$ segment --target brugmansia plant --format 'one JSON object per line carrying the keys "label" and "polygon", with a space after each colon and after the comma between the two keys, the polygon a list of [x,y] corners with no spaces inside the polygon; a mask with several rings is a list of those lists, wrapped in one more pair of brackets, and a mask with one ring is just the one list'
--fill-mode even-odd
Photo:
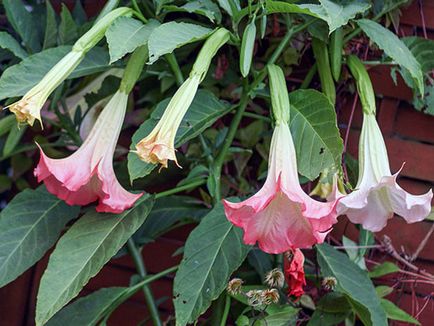
{"label": "brugmansia plant", "polygon": [[[107,1],[97,16],[88,18],[79,0],[71,10],[65,5],[57,12],[49,1],[3,0],[2,7],[8,21],[0,35],[1,58],[0,97],[4,108],[0,117],[0,196],[0,286],[7,285],[48,254],[48,264],[40,280],[35,309],[35,325],[85,325],[110,324],[110,315],[136,292],[143,292],[146,304],[143,323],[183,325],[191,324],[232,325],[387,325],[390,319],[419,325],[419,321],[383,297],[394,290],[372,279],[391,273],[406,273],[396,263],[366,264],[365,257],[371,248],[390,248],[390,242],[375,245],[373,232],[382,230],[390,218],[403,218],[408,224],[424,220],[431,212],[432,191],[417,197],[398,186],[398,171],[391,172],[386,146],[376,118],[376,99],[367,69],[369,64],[393,64],[413,91],[416,109],[429,104],[427,57],[420,55],[420,48],[434,48],[432,41],[415,37],[400,39],[382,23],[396,16],[405,1],[329,0],[310,1],[236,0],[203,0],[183,1],[159,0]],[[149,275],[141,253],[148,250],[147,244],[169,231],[187,225],[190,232],[184,246],[176,252],[184,258],[173,258],[173,267]],[[358,167],[347,153],[338,128],[336,109],[349,93],[361,102],[363,124],[359,141]],[[79,293],[109,260],[128,255],[133,259],[137,271],[127,287],[105,287],[86,296]],[[155,299],[150,284],[173,274],[173,300],[174,309],[167,320],[158,310],[162,300]],[[359,228],[360,241],[329,238],[335,224],[346,217]],[[413,273],[416,278],[433,283],[433,275]]]}

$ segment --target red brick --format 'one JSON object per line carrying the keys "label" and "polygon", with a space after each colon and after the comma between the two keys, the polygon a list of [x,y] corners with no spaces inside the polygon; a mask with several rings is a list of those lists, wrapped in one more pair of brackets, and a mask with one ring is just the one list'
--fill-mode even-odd
{"label": "red brick", "polygon": [[434,132],[433,128],[434,124],[434,116],[428,115],[421,112],[416,111],[410,104],[402,103],[399,108],[394,129],[396,133],[402,136],[425,142],[434,143]]}
{"label": "red brick", "polygon": [[406,86],[398,72],[397,77],[397,85],[395,85],[391,76],[390,71],[390,66],[377,66],[369,68],[369,74],[371,78],[373,84],[374,90],[377,95],[382,95],[386,97],[392,97],[401,100],[406,100],[410,101],[413,96],[411,89]]}

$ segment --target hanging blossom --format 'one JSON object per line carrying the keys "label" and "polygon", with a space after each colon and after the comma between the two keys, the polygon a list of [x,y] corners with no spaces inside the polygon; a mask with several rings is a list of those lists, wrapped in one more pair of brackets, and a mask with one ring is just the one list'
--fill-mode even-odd
{"label": "hanging blossom", "polygon": [[276,126],[273,133],[271,144],[269,159],[268,175],[264,185],[256,194],[244,201],[237,203],[233,203],[226,200],[223,201],[226,217],[235,225],[244,229],[244,243],[254,245],[257,241],[259,246],[265,252],[275,254],[284,252],[294,247],[299,248],[308,248],[315,244],[323,242],[325,237],[329,232],[333,224],[337,222],[336,205],[336,200],[331,202],[318,202],[309,197],[302,189],[299,183],[295,150],[293,141],[287,121],[289,120],[289,102],[283,72],[276,66],[272,66],[269,70],[271,85],[273,111],[276,119]]}
{"label": "hanging blossom", "polygon": [[169,159],[173,161],[179,166],[176,158],[175,149],[175,137],[181,123],[196,94],[200,83],[204,78],[207,72],[212,59],[220,47],[224,45],[229,39],[229,33],[225,28],[220,28],[207,39],[196,60],[189,77],[179,88],[175,94],[171,99],[160,120],[150,133],[136,144],[136,148],[133,152],[137,154],[141,160],[147,163],[160,164],[167,169]]}
{"label": "hanging blossom", "polygon": [[358,58],[350,55],[347,62],[350,69],[356,79],[363,109],[363,122],[359,146],[359,179],[354,191],[339,201],[338,214],[346,214],[351,222],[361,224],[365,229],[375,232],[379,231],[385,227],[388,220],[392,218],[395,213],[403,217],[409,224],[420,221],[427,217],[431,209],[432,189],[425,194],[417,196],[408,193],[397,184],[398,173],[392,175],[390,170],[387,152],[382,134],[375,117],[375,98],[371,82],[365,68]]}
{"label": "hanging blossom", "polygon": [[304,294],[303,288],[306,284],[304,268],[304,256],[301,250],[297,248],[298,249],[292,249],[284,254],[284,273],[286,282],[288,286],[288,295],[292,296],[299,297]]}
{"label": "hanging blossom", "polygon": [[133,14],[131,8],[122,7],[112,11],[103,17],[86,33],[75,43],[71,51],[64,56],[56,65],[51,68],[45,76],[18,101],[8,106],[9,110],[15,114],[16,118],[19,123],[27,123],[32,126],[37,119],[42,125],[41,114],[40,112],[44,104],[53,91],[70,75],[83,59],[86,53],[98,43],[104,36],[106,30],[116,18]]}
{"label": "hanging blossom", "polygon": [[84,142],[76,152],[64,159],[52,159],[46,156],[44,152],[40,151],[41,157],[38,165],[34,172],[39,182],[43,181],[49,191],[70,205],[86,205],[95,201],[99,201],[96,211],[101,212],[120,213],[126,209],[130,208],[142,194],[133,194],[125,190],[119,183],[113,170],[113,156],[122,125],[127,105],[128,94],[118,91],[111,99],[98,118],[91,132]]}
{"label": "hanging blossom", "polygon": [[427,217],[431,210],[432,190],[430,190],[425,194],[417,196],[407,192],[398,185],[397,178],[400,171],[392,175],[390,170],[386,147],[381,132],[374,115],[370,115],[364,114],[362,130],[360,138],[359,151],[359,176],[357,184],[354,191],[340,200],[338,206],[338,214],[347,215],[351,222],[361,224],[364,228],[373,232],[377,232],[383,229],[386,225],[388,220],[392,218],[395,213],[403,217],[407,223],[412,223],[421,221]]}

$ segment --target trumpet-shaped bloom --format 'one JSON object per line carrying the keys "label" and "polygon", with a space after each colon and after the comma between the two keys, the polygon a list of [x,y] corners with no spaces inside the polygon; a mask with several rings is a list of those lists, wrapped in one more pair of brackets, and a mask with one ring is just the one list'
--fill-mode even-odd
{"label": "trumpet-shaped bloom", "polygon": [[285,279],[288,285],[288,295],[292,295],[298,297],[304,294],[303,288],[306,284],[304,268],[304,255],[300,249],[291,249],[288,253],[284,259],[284,271]]}
{"label": "trumpet-shaped bloom", "polygon": [[338,213],[347,215],[352,222],[361,224],[366,229],[375,232],[379,231],[385,227],[388,219],[392,218],[395,213],[403,217],[409,224],[423,220],[429,213],[431,209],[432,190],[422,195],[417,196],[409,194],[397,184],[397,177],[399,173],[392,175],[390,170],[386,147],[382,136],[381,131],[373,114],[364,114],[364,119],[360,138],[359,151],[359,176],[355,191],[340,200],[338,206]]}
{"label": "trumpet-shaped bloom", "polygon": [[26,123],[33,125],[35,120],[39,120],[42,125],[40,112],[44,104],[52,92],[68,77],[81,61],[84,56],[84,52],[72,50],[64,57],[44,76],[42,80],[25,94],[22,99],[9,106],[9,110],[15,114],[16,118],[19,123]]}
{"label": "trumpet-shaped bloom", "polygon": [[98,200],[100,204],[95,208],[99,212],[119,213],[131,207],[141,195],[128,192],[120,185],[115,175],[113,167],[113,157],[116,145],[121,129],[127,105],[128,94],[118,91],[111,99],[98,118],[89,135],[79,149],[69,157],[62,159],[52,159],[48,157],[41,151],[40,161],[34,172],[39,182],[43,181],[49,191],[70,205],[85,205]]}
{"label": "trumpet-shaped bloom", "polygon": [[259,247],[266,252],[275,254],[284,252],[294,247],[301,248],[307,248],[317,243],[322,243],[325,237],[330,230],[332,225],[336,222],[336,201],[326,203],[315,201],[304,192],[299,184],[295,150],[288,124],[284,122],[278,122],[273,134],[270,152],[268,174],[264,185],[255,195],[240,203],[233,203],[225,200],[223,201],[227,218],[236,226],[243,228],[244,232],[244,242],[249,245],[258,242]]}
{"label": "trumpet-shaped bloom", "polygon": [[184,116],[193,100],[198,88],[200,81],[200,75],[194,74],[185,81],[177,91],[170,101],[161,118],[150,134],[137,143],[135,153],[145,162],[155,164],[160,163],[163,167],[167,168],[168,164],[168,160],[173,160],[178,166],[175,153],[175,140],[176,134]]}

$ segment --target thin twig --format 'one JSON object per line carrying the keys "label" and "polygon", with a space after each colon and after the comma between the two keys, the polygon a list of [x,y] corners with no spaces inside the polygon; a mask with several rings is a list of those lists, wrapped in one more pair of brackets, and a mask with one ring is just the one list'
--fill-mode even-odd
{"label": "thin twig", "polygon": [[424,238],[420,243],[416,250],[410,258],[409,260],[412,262],[416,260],[422,250],[423,250],[434,231],[434,223],[432,223],[431,227],[427,233]]}

